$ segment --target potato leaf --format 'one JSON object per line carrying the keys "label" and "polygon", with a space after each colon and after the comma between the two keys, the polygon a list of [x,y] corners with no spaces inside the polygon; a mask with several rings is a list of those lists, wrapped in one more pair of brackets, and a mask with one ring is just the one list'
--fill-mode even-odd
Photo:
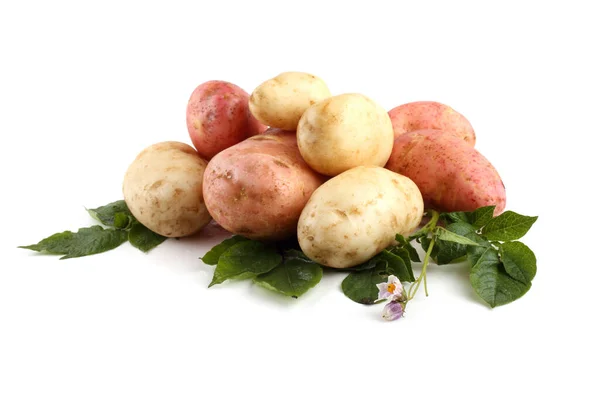
{"label": "potato leaf", "polygon": [[379,265],[383,265],[385,268],[386,264],[383,260],[380,259],[379,254],[362,263],[352,267],[341,269],[335,269],[333,270],[345,272],[350,271],[362,271],[371,269],[375,268]]}
{"label": "potato leaf", "polygon": [[131,244],[138,249],[144,252],[147,252],[164,242],[167,238],[152,231],[140,223],[136,221],[132,226],[128,233],[128,239]]}
{"label": "potato leaf", "polygon": [[536,274],[537,267],[535,255],[531,249],[521,242],[515,241],[513,242],[506,242],[499,245],[500,257],[506,271],[511,277],[526,284],[532,281]]}
{"label": "potato leaf", "polygon": [[441,213],[439,218],[448,223],[458,222],[462,222],[469,223],[469,219],[466,212],[462,212],[456,211],[457,212]]}
{"label": "potato leaf", "polygon": [[310,260],[301,252],[293,250],[285,251],[283,262],[267,273],[259,275],[254,278],[254,282],[261,286],[273,291],[296,298],[303,294],[311,288],[318,284],[322,278],[323,272],[322,266]]}
{"label": "potato leaf", "polygon": [[481,207],[471,212],[458,212],[441,213],[440,218],[450,224],[457,222],[461,222],[466,223],[472,226],[475,230],[479,230],[489,222],[493,217],[493,213],[496,206],[493,205]]}
{"label": "potato leaf", "polygon": [[49,236],[36,244],[27,246],[18,246],[21,248],[57,255],[64,255],[61,259],[65,259],[86,256],[101,253],[115,248],[119,246],[127,240],[128,235],[126,231],[111,229],[106,229],[97,225],[87,228],[82,228],[75,232],[67,231]]}
{"label": "potato leaf", "polygon": [[91,217],[95,219],[104,225],[109,227],[113,227],[117,229],[128,229],[135,220],[124,200],[120,200],[94,209],[87,209],[87,210]]}
{"label": "potato leaf", "polygon": [[493,215],[496,205],[492,205],[488,206],[481,207],[472,212],[466,213],[468,221],[467,222],[471,225],[477,230],[481,229],[483,227],[493,219]]}
{"label": "potato leaf", "polygon": [[395,275],[401,282],[414,282],[415,279],[408,254],[406,250],[402,249],[399,253],[405,252],[405,254],[395,254],[387,250],[382,251],[377,257],[379,258],[380,262],[384,264],[389,275]]}
{"label": "potato leaf", "polygon": [[220,257],[225,251],[234,245],[240,242],[250,240],[242,236],[236,235],[222,241],[219,245],[214,246],[209,252],[207,252],[204,256],[199,258],[206,264],[209,265],[217,265]]}
{"label": "potato leaf", "polygon": [[380,264],[373,268],[366,270],[352,272],[342,281],[342,290],[345,295],[352,300],[358,303],[368,305],[373,304],[377,301],[379,292],[376,285],[387,280],[388,274],[385,264]]}
{"label": "potato leaf", "polygon": [[480,297],[493,308],[497,306],[507,304],[523,296],[531,288],[531,283],[524,283],[515,279],[506,273],[500,260],[497,250],[492,247],[488,247],[480,253],[472,267],[470,275],[471,284],[477,294]]}
{"label": "potato leaf", "polygon": [[497,241],[508,241],[517,240],[524,236],[529,230],[533,224],[537,220],[537,216],[534,217],[521,215],[511,211],[507,211],[494,218],[483,228],[482,233],[488,240]]}
{"label": "potato leaf", "polygon": [[456,243],[459,244],[473,246],[481,246],[477,243],[460,234],[451,231],[440,226],[436,227],[435,235],[437,236],[437,240]]}
{"label": "potato leaf", "polygon": [[419,262],[421,261],[419,256],[416,250],[410,242],[403,236],[397,233],[396,237],[396,241],[399,242],[399,246],[397,246],[405,249],[408,251],[411,261],[415,262]]}
{"label": "potato leaf", "polygon": [[220,256],[211,282],[209,287],[219,284],[229,279],[242,279],[253,278],[259,275],[270,271],[282,262],[282,257],[275,246],[256,241],[245,240],[235,244],[223,252]]}
{"label": "potato leaf", "polygon": [[[453,241],[440,240],[439,237],[435,244],[431,255],[432,257],[438,265],[445,265],[465,256],[467,252],[467,245]],[[475,231],[471,225],[462,221],[449,224],[445,229],[448,231],[466,238],[471,241],[473,241],[465,236]],[[422,243],[423,248],[426,252],[430,242],[430,238],[423,238]]]}

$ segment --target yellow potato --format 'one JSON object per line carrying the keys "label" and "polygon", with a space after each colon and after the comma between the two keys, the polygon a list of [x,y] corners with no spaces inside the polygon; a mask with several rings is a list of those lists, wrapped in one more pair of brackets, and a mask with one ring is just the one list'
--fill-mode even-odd
{"label": "yellow potato", "polygon": [[302,212],[298,224],[298,240],[303,252],[315,262],[335,268],[345,268],[357,265],[366,261],[394,243],[396,233],[407,235],[417,228],[422,218],[424,206],[422,197],[416,185],[409,178],[380,167],[356,167],[332,178],[315,190]]}
{"label": "yellow potato", "polygon": [[203,176],[207,163],[191,146],[178,142],[161,142],[148,147],[140,153],[129,167],[126,173],[123,184],[123,192],[125,201],[130,210],[137,220],[149,229],[158,234],[169,237],[180,237],[193,234],[210,222],[211,218],[204,203],[202,190]]}
{"label": "yellow potato", "polygon": [[298,145],[302,156],[313,169],[325,175],[334,176],[357,166],[384,166],[389,158],[393,147],[394,133],[390,118],[386,110],[369,98],[360,94],[342,94],[324,100],[308,108],[300,120],[297,130]]}
{"label": "yellow potato", "polygon": [[313,75],[301,72],[285,72],[264,82],[254,90],[249,99],[249,107],[253,116],[262,123],[271,127],[280,128],[284,130],[295,131],[301,116],[308,107],[322,100],[331,96],[330,92],[324,81]]}

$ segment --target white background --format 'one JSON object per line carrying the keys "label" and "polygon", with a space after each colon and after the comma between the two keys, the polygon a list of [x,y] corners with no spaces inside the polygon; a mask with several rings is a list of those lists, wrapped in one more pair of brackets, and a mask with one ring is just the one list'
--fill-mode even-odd
{"label": "white background", "polygon": [[[220,1],[168,2],[163,5],[127,2],[4,1],[0,7],[1,234],[0,283],[0,399],[31,399],[406,398],[534,398],[566,396],[579,399],[597,398],[598,245],[597,213],[599,108],[598,20],[592,2],[403,2],[399,1],[303,2]],[[430,297],[421,294],[410,304],[406,318],[389,324],[380,319],[381,306],[365,307],[345,299],[339,287],[343,274],[326,275],[322,284],[298,300],[281,298],[243,281],[207,289],[213,270],[196,259],[221,238],[216,228],[187,240],[169,241],[146,256],[126,244],[111,253],[63,261],[16,248],[59,231],[87,226],[92,222],[84,210],[121,198],[121,180],[128,165],[143,147],[162,140],[189,141],[185,123],[185,106],[195,86],[209,79],[231,80],[250,92],[261,82],[286,70],[308,71],[322,77],[334,93],[362,92],[388,109],[413,100],[437,100],[465,114],[477,131],[477,148],[495,164],[507,186],[508,209],[540,218],[524,240],[538,255],[538,274],[529,293],[518,302],[491,310],[472,294],[465,266],[432,267],[429,276]]]}

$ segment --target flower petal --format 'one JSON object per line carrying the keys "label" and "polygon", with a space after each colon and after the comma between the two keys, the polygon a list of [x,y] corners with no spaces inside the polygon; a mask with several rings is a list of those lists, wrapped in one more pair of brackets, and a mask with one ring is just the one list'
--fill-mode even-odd
{"label": "flower petal", "polygon": [[383,282],[376,285],[379,290],[378,299],[378,300],[385,299],[386,299],[392,295],[393,294],[388,291],[388,283],[384,282]]}
{"label": "flower petal", "polygon": [[406,300],[406,294],[403,286],[401,285],[403,284],[397,284],[393,293],[392,294],[393,298],[399,301],[403,301]]}
{"label": "flower petal", "polygon": [[401,302],[393,301],[385,305],[382,316],[385,320],[390,321],[398,319],[404,315],[405,309],[405,303]]}

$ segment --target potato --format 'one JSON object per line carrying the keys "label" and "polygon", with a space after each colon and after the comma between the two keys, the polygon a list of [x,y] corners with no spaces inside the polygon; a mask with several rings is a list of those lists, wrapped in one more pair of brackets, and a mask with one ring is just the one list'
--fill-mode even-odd
{"label": "potato", "polygon": [[386,168],[406,176],[413,180],[419,188],[423,196],[426,207],[442,211],[472,211],[480,207],[490,205],[496,205],[495,214],[498,215],[505,207],[506,199],[505,188],[497,171],[485,157],[463,140],[450,133],[436,130],[420,130],[401,135],[395,140],[393,151]]}
{"label": "potato", "polygon": [[330,92],[324,81],[311,74],[299,72],[286,72],[264,82],[252,92],[249,102],[250,111],[260,122],[271,127],[280,128],[284,130],[295,131],[301,116],[308,107],[330,96]]}
{"label": "potato", "polygon": [[448,106],[437,102],[429,101],[422,101],[405,104],[388,111],[393,125],[395,138],[402,134],[418,130],[427,129],[436,129],[445,131],[454,135],[462,139],[473,147],[475,146],[476,138],[473,128],[469,122],[465,117]]}
{"label": "potato", "polygon": [[248,106],[249,95],[241,88],[231,83],[223,81],[208,81],[198,86],[193,92],[188,102],[186,115],[186,119],[188,131],[195,148],[202,157],[208,160],[221,151],[238,143],[249,137],[263,132],[266,128],[250,114]]}
{"label": "potato", "polygon": [[342,94],[322,101],[308,108],[299,122],[297,132],[298,143],[301,154],[308,164],[315,170],[325,175],[334,176],[357,166],[384,166],[390,156],[393,145],[393,130],[391,121],[386,111],[372,100],[362,94]]}
{"label": "potato", "polygon": [[306,255],[316,262],[335,268],[345,268],[357,265],[366,261],[387,247],[395,243],[395,234],[407,235],[417,228],[423,215],[424,206],[422,197],[416,185],[408,178],[380,167],[364,167],[360,166],[349,170],[329,180],[315,191],[306,205],[300,217],[297,231],[299,244]]}
{"label": "potato", "polygon": [[295,234],[298,219],[303,208],[313,191],[326,179],[309,168],[302,158],[297,147],[295,134],[291,132],[273,132],[250,138],[220,153],[209,162],[204,179],[203,192],[208,210],[216,222],[229,231],[252,239],[275,240],[287,238]]}
{"label": "potato", "polygon": [[294,138],[296,133],[295,131],[288,131],[278,128],[269,128],[262,133],[265,135],[269,135],[273,134],[277,135],[281,134],[288,133],[294,134]]}
{"label": "potato", "polygon": [[169,237],[180,237],[190,235],[198,231],[206,225],[211,219],[203,200],[202,188],[203,176],[207,163],[191,146],[183,143],[170,141],[155,144],[142,151],[128,168],[123,183],[123,192],[125,201],[130,210],[137,220],[151,230],[161,235]]}

